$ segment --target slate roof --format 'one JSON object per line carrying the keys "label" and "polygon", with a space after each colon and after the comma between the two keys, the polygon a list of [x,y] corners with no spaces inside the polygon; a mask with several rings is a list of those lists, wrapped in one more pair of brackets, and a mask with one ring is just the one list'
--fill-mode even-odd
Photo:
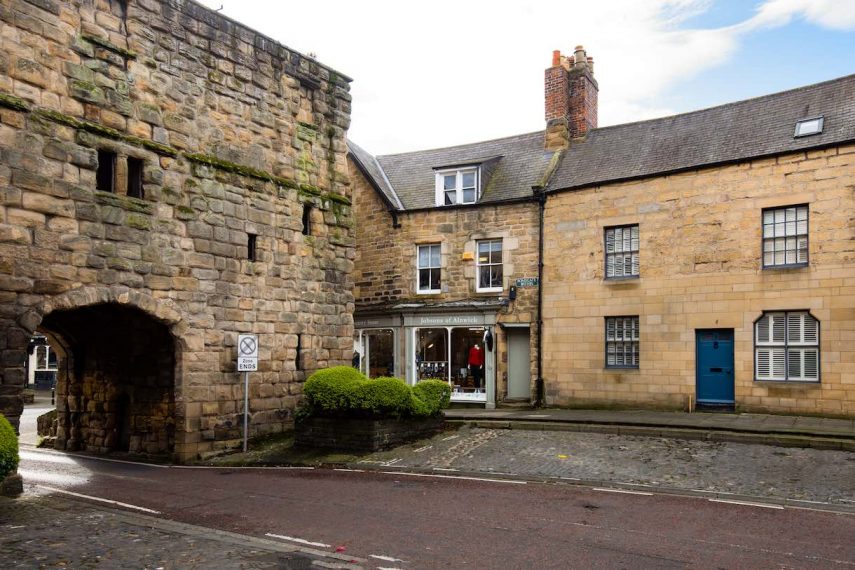
{"label": "slate roof", "polygon": [[[584,142],[571,144],[547,187],[549,191],[574,188],[647,176],[842,143],[855,140],[855,74],[841,78],[782,92],[679,115],[591,130]],[[821,134],[794,138],[795,125],[798,120],[824,115],[824,128]]]}
{"label": "slate roof", "polygon": [[[540,184],[554,154],[543,149],[544,135],[542,131],[499,139],[446,148],[391,155],[379,156],[373,162],[383,170],[372,173],[364,164],[372,162],[373,157],[355,144],[349,143],[351,154],[371,177],[381,193],[388,196],[394,194],[400,199],[401,209],[409,210],[435,207],[435,169],[446,167],[474,164],[482,164],[482,195],[479,203],[493,203],[533,196],[531,187]],[[390,187],[384,189],[381,177],[383,173]]]}
{"label": "slate roof", "polygon": [[403,205],[386,177],[385,173],[372,155],[351,141],[348,141],[348,148],[352,157],[363,172],[378,192],[380,192],[390,206],[394,209],[400,210],[404,209]]}
{"label": "slate roof", "polygon": [[[558,191],[631,179],[855,141],[855,74],[835,80],[674,116],[595,129],[589,132],[585,140],[571,143],[549,180],[547,191]],[[532,197],[532,186],[541,184],[548,173],[554,153],[543,149],[544,131],[447,148],[374,157],[350,141],[351,154],[378,190],[396,210],[411,210],[435,207],[435,168],[482,163],[482,204]],[[821,134],[794,138],[796,121],[824,116],[824,127]]]}

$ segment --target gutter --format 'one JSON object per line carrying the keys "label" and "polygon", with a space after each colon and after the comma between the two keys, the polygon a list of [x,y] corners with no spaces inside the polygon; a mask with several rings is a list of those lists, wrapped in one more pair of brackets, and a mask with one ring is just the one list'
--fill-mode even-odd
{"label": "gutter", "polygon": [[532,189],[538,202],[539,208],[538,261],[538,283],[537,316],[536,348],[537,352],[537,369],[535,383],[535,407],[543,407],[545,402],[544,380],[542,375],[543,361],[543,291],[544,247],[544,218],[547,195],[543,186],[534,186]]}

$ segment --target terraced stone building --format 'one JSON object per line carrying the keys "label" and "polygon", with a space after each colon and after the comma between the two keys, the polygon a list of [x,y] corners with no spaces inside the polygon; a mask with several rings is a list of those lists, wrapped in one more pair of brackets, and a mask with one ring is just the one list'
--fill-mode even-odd
{"label": "terraced stone building", "polygon": [[[413,383],[426,375],[446,378],[456,389],[454,400],[491,406],[518,401],[573,407],[657,408],[687,410],[698,406],[749,411],[853,417],[855,404],[855,75],[677,116],[597,128],[598,90],[591,57],[579,46],[569,57],[556,52],[545,74],[545,129],[541,132],[441,149],[376,157],[351,143],[357,246],[355,278],[357,347],[367,356],[366,372],[373,373],[372,343],[380,354],[378,374],[393,369]],[[467,348],[476,342],[468,329],[493,331],[497,345],[488,357],[486,395],[474,390],[467,373]]]}
{"label": "terraced stone building", "polygon": [[235,369],[237,334],[244,332],[259,335],[261,363],[250,384],[250,435],[280,431],[289,426],[305,377],[317,368],[350,362],[352,347],[352,270],[354,254],[346,146],[350,109],[349,78],[191,0],[14,0],[0,3],[0,412],[16,422],[20,412],[28,338],[36,331],[44,333],[61,355],[57,395],[59,424],[58,449],[120,450],[185,460],[235,445],[241,436],[242,382]]}

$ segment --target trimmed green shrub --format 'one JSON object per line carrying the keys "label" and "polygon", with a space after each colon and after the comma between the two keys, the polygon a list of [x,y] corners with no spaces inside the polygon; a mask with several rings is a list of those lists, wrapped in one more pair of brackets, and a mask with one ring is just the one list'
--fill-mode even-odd
{"label": "trimmed green shrub", "polygon": [[348,366],[339,366],[320,370],[314,373],[305,383],[304,390],[308,403],[312,409],[327,412],[334,412],[345,409],[349,409],[353,406],[356,389],[359,383],[366,381],[367,377],[357,370]]}
{"label": "trimmed green shrub", "polygon": [[411,408],[411,389],[402,380],[392,377],[382,377],[371,380],[366,380],[358,384],[352,408],[377,416],[400,416],[407,415]]}
{"label": "trimmed green shrub", "polygon": [[4,416],[0,414],[0,482],[8,475],[15,472],[17,468],[19,460],[18,449],[18,440],[14,429]]}
{"label": "trimmed green shrub", "polygon": [[449,404],[451,390],[446,382],[439,380],[428,380],[418,383],[416,387],[412,388],[398,378],[386,377],[370,380],[352,367],[341,366],[318,371],[307,380],[304,386],[306,405],[296,412],[295,418],[303,419],[313,415],[359,417],[405,417],[414,416],[427,417],[436,415]]}
{"label": "trimmed green shrub", "polygon": [[418,382],[412,389],[414,402],[414,407],[417,415],[431,416],[440,413],[440,411],[449,405],[451,394],[451,388],[446,381],[430,379]]}

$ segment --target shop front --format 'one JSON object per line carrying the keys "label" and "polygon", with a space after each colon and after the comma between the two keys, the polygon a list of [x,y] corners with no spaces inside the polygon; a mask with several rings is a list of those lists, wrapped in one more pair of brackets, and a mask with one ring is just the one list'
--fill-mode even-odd
{"label": "shop front", "polygon": [[496,401],[496,315],[495,308],[465,312],[443,312],[410,306],[379,316],[355,316],[354,348],[354,365],[369,377],[394,376],[401,378],[411,385],[425,379],[439,379],[449,383],[452,389],[452,402],[482,404],[488,408],[494,408]]}
{"label": "shop front", "polygon": [[400,360],[399,356],[401,351],[401,317],[380,316],[376,317],[356,318],[355,323],[353,365],[370,378],[387,377],[401,377]]}

